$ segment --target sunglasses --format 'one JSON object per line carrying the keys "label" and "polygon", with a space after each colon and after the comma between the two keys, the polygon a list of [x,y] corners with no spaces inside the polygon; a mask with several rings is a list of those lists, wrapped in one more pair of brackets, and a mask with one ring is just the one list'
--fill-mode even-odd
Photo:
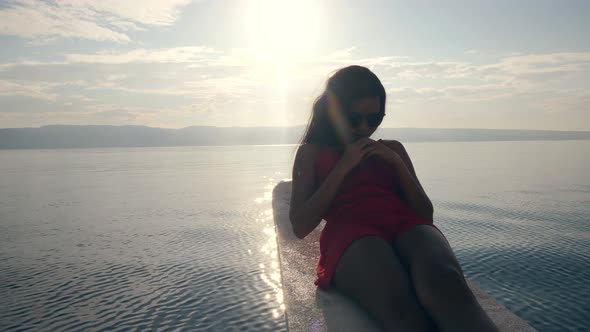
{"label": "sunglasses", "polygon": [[344,114],[347,121],[351,128],[357,128],[361,125],[363,118],[366,118],[368,126],[374,128],[378,126],[382,121],[386,113],[371,113],[364,116],[363,113],[353,112],[345,112]]}

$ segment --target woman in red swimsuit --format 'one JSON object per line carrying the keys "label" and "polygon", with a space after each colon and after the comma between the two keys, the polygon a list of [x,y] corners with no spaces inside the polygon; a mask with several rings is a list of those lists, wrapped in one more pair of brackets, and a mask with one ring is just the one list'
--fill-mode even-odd
{"label": "woman in red swimsuit", "polygon": [[418,180],[411,161],[402,144],[398,141],[374,140],[370,138],[384,117],[386,97],[385,89],[375,74],[365,67],[351,66],[338,70],[328,79],[325,91],[314,103],[311,117],[294,161],[290,217],[296,237],[304,238],[324,219],[326,223],[320,237],[320,254],[315,285],[324,290],[333,287],[355,300],[387,331],[499,331],[479,304],[464,279],[463,272],[445,236],[433,223],[433,206]]}

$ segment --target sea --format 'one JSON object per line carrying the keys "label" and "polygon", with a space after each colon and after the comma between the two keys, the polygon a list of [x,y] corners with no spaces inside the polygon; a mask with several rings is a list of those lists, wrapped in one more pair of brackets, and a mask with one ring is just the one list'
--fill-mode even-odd
{"label": "sea", "polygon": [[[285,308],[272,212],[271,191],[278,182],[290,180],[297,145],[165,147],[19,150],[0,150],[0,331],[286,331]],[[434,142],[404,143],[420,181],[434,205],[434,223],[445,233],[466,275],[499,302],[539,331],[589,331],[590,299],[590,140],[572,141]]]}

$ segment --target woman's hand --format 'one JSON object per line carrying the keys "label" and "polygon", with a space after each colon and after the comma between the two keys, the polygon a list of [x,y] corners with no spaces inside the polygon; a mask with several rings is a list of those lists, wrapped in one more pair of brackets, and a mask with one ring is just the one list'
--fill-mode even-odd
{"label": "woman's hand", "polygon": [[402,164],[403,161],[399,154],[393,150],[383,143],[381,139],[377,140],[379,141],[370,140],[374,142],[374,148],[366,154],[364,155],[364,159],[367,159],[373,156],[377,156],[396,165],[401,162]]}
{"label": "woman's hand", "polygon": [[339,167],[346,173],[347,173],[358,165],[361,161],[365,159],[367,154],[376,149],[377,144],[382,144],[375,141],[369,138],[362,138],[354,142],[347,144],[344,152],[338,163],[338,167]]}

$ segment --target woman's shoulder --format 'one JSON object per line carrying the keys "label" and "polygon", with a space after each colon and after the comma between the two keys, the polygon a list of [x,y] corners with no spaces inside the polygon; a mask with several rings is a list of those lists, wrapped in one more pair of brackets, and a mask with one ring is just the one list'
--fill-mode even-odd
{"label": "woman's shoulder", "polygon": [[328,154],[332,155],[337,152],[333,148],[323,145],[312,143],[302,143],[298,148],[296,155],[296,159],[302,162],[315,162],[321,155]]}
{"label": "woman's shoulder", "polygon": [[311,157],[315,155],[320,150],[320,146],[316,144],[308,143],[304,143],[300,145],[299,144],[297,151],[297,156],[304,157]]}
{"label": "woman's shoulder", "polygon": [[400,142],[396,140],[388,140],[380,139],[378,140],[387,146],[391,149],[399,153],[400,152],[405,150],[403,144]]}
{"label": "woman's shoulder", "polygon": [[338,152],[338,150],[330,146],[317,144],[315,143],[302,143],[298,148],[297,154],[299,154],[303,156],[314,156],[321,152]]}
{"label": "woman's shoulder", "polygon": [[314,144],[306,143],[302,143],[304,144],[299,145],[297,149],[295,159],[295,163],[301,163],[299,164],[313,162],[316,158],[317,155],[320,150],[320,148],[318,145]]}
{"label": "woman's shoulder", "polygon": [[381,139],[377,140],[385,144],[394,145],[401,145],[402,143],[397,140],[392,140]]}

